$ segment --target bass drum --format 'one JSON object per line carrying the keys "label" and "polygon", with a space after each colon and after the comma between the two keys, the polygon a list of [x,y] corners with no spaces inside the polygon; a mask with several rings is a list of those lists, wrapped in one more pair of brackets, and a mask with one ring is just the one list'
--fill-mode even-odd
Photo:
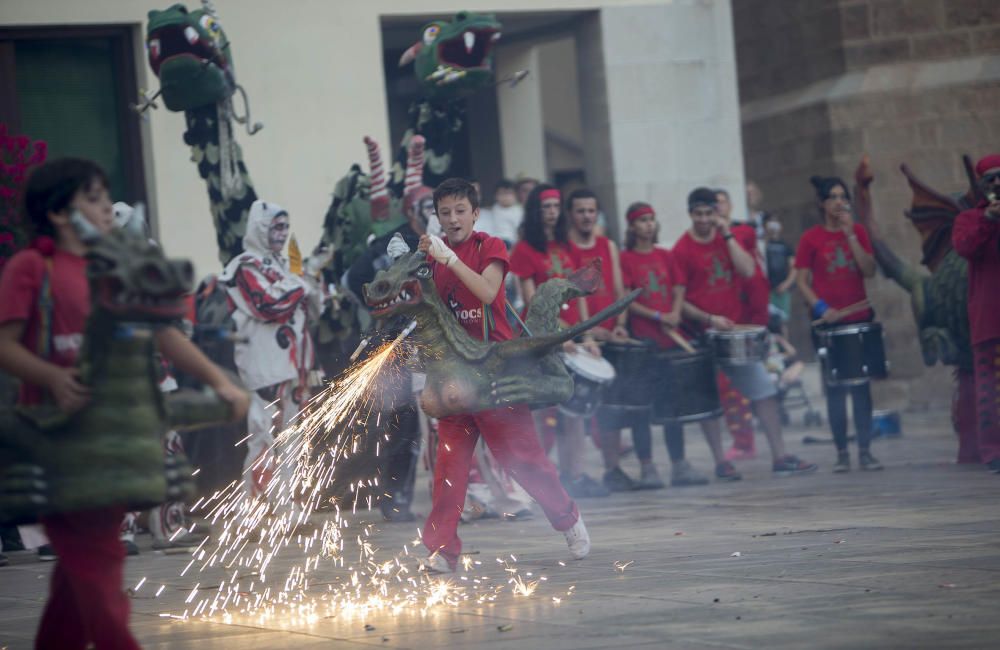
{"label": "bass drum", "polygon": [[700,349],[693,354],[678,350],[667,350],[655,352],[654,359],[656,392],[652,408],[652,420],[657,423],[694,422],[719,417],[722,413],[717,381],[717,373],[711,351]]}
{"label": "bass drum", "polygon": [[655,379],[653,362],[656,346],[652,341],[636,341],[627,343],[607,342],[602,347],[603,357],[614,367],[615,379],[605,392],[603,401],[598,408],[597,417],[602,430],[614,430],[631,426],[633,414],[648,412],[652,406],[655,390]]}

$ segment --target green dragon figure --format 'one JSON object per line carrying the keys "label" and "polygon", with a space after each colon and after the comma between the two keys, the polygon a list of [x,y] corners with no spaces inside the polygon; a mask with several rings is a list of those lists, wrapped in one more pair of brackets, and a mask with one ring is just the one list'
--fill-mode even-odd
{"label": "green dragon figure", "polygon": [[913,192],[912,207],[905,214],[921,235],[923,254],[922,264],[929,269],[930,274],[923,273],[897,256],[881,234],[871,206],[870,185],[874,178],[866,156],[855,172],[855,192],[859,220],[867,229],[871,237],[876,259],[885,274],[910,294],[912,310],[918,327],[921,349],[926,366],[938,363],[957,366],[962,371],[972,371],[972,352],[967,307],[968,270],[966,261],[953,250],[951,243],[952,222],[970,201],[966,198],[954,199],[934,191],[919,180],[905,164],[900,167]]}
{"label": "green dragon figure", "polygon": [[[233,107],[233,94],[240,89],[235,80],[231,44],[216,17],[207,9],[188,11],[182,4],[176,4],[163,11],[149,11],[146,41],[150,67],[161,83],[160,93],[168,110],[185,112],[187,128],[183,140],[191,147],[192,159],[197,165],[199,174],[206,182],[219,250],[219,259],[223,265],[241,252],[249,207],[258,198],[243,160],[242,152],[234,137],[233,121],[247,124],[249,116],[237,116]],[[149,98],[140,109],[155,106]],[[261,125],[255,125],[248,130],[253,134]]]}
{"label": "green dragon figure", "polygon": [[624,310],[642,291],[636,290],[589,319],[564,330],[558,329],[558,315],[563,302],[592,293],[600,281],[599,266],[587,266],[565,279],[553,279],[541,284],[529,308],[525,324],[534,335],[501,342],[486,342],[474,339],[463,329],[438,295],[425,253],[405,253],[389,268],[378,273],[373,282],[365,287],[365,298],[375,319],[403,315],[418,322],[414,335],[427,375],[426,386],[421,397],[421,406],[428,416],[438,418],[454,414],[475,412],[508,404],[548,405],[565,401],[573,394],[573,380],[556,354],[562,343]]}
{"label": "green dragon figure", "polygon": [[92,241],[86,264],[92,306],[79,359],[82,382],[91,388],[90,400],[82,410],[68,416],[51,404],[0,413],[0,522],[19,523],[32,521],[39,515],[118,505],[141,510],[169,500],[182,500],[194,493],[190,466],[181,454],[166,460],[161,439],[167,430],[228,419],[229,406],[213,395],[184,391],[165,398],[158,385],[160,365],[153,342],[153,329],[183,317],[186,307],[183,296],[191,290],[193,270],[189,262],[166,259],[159,248],[149,243],[137,229],[116,231]]}

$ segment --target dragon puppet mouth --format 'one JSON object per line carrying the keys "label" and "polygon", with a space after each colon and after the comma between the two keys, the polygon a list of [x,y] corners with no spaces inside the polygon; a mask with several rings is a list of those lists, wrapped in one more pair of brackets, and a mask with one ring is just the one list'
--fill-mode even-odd
{"label": "dragon puppet mouth", "polygon": [[224,52],[218,48],[211,38],[205,38],[191,25],[167,25],[157,29],[149,34],[147,41],[148,56],[150,65],[154,73],[159,76],[161,66],[171,60],[186,57],[201,61],[205,64],[213,63],[223,70],[228,70],[228,61]]}
{"label": "dragon puppet mouth", "polygon": [[415,305],[420,303],[422,299],[422,292],[420,284],[417,280],[409,280],[404,282],[397,294],[385,300],[379,301],[373,300],[371,296],[366,295],[366,301],[370,308],[372,316],[378,317],[389,313],[396,308],[402,305]]}
{"label": "dragon puppet mouth", "polygon": [[444,64],[452,68],[469,70],[476,69],[489,69],[488,60],[495,42],[500,38],[499,30],[487,27],[470,27],[458,35],[442,41],[437,44],[438,59]]}
{"label": "dragon puppet mouth", "polygon": [[184,318],[186,311],[186,305],[183,299],[184,295],[182,291],[173,292],[159,296],[153,296],[146,294],[138,294],[126,290],[119,281],[113,278],[101,281],[99,288],[99,303],[102,308],[112,314],[139,320],[162,321]]}

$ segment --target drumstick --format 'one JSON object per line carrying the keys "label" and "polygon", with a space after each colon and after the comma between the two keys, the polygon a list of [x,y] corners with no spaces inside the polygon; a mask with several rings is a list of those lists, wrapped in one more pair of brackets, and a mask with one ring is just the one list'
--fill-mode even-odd
{"label": "drumstick", "polygon": [[671,328],[666,330],[667,335],[671,338],[686,352],[690,354],[695,354],[696,351],[687,340]]}
{"label": "drumstick", "polygon": [[[841,318],[866,309],[870,309],[870,303],[868,299],[855,303],[837,311],[839,312],[838,321]],[[812,321],[812,325],[815,326],[827,321],[822,318]]]}

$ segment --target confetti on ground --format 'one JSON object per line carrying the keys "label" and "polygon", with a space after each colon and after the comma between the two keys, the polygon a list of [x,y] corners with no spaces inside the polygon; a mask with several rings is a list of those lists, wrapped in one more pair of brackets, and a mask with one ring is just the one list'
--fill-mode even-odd
{"label": "confetti on ground", "polygon": [[730,557],[741,557],[741,552],[737,551],[738,552],[733,552]]}
{"label": "confetti on ground", "polygon": [[511,631],[513,629],[513,625],[511,624],[505,624],[497,627],[498,631],[503,632]]}
{"label": "confetti on ground", "polygon": [[629,561],[624,563],[619,561],[614,562],[615,569],[624,574],[625,569],[634,564],[634,560]]}

